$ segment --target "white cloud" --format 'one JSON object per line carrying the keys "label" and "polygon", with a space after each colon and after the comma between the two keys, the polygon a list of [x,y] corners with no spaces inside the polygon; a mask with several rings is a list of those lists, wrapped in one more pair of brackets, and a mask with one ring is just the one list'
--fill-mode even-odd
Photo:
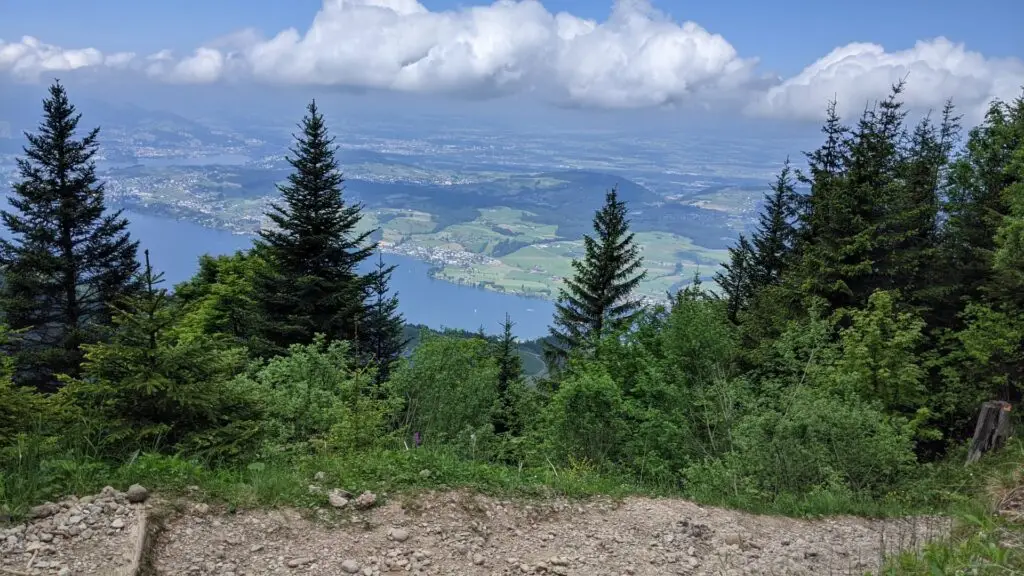
{"label": "white cloud", "polygon": [[602,24],[563,13],[552,15],[537,0],[507,1],[455,11],[431,12],[414,0],[327,0],[304,35],[291,28],[264,42],[251,40],[241,53],[253,76],[269,82],[341,85],[415,91],[463,92],[492,94],[523,90],[542,90],[549,96],[584,105],[627,107],[665,104],[710,88],[743,85],[752,71],[753,61],[741,60],[732,46],[719,35],[712,35],[694,23],[675,24],[657,13],[644,0],[618,0],[610,18]]}
{"label": "white cloud", "polygon": [[100,66],[106,66],[115,68],[124,67],[135,57],[131,53],[116,53],[105,56],[98,50],[91,48],[68,50],[57,46],[46,44],[31,36],[25,36],[16,42],[6,42],[0,39],[0,72],[8,72],[15,80],[25,82],[37,82],[45,73],[60,72]]}
{"label": "white cloud", "polygon": [[904,101],[911,109],[939,109],[950,96],[959,110],[973,120],[978,120],[990,101],[997,97],[1006,100],[1019,96],[1024,85],[1024,62],[1017,59],[985,58],[981,53],[968,51],[963,44],[955,44],[942,37],[927,41],[918,41],[913,48],[896,52],[887,52],[878,44],[854,43],[838,48],[809,66],[797,75],[770,89],[746,108],[749,113],[769,116],[811,119],[822,118],[828,101],[837,98],[837,109],[843,117],[858,116],[868,103],[886,97],[892,84],[906,77]]}
{"label": "white cloud", "polygon": [[615,108],[647,107],[682,103],[732,105],[751,115],[807,119],[821,118],[828,100],[837,96],[841,112],[857,115],[868,101],[886,96],[890,85],[909,74],[905,101],[913,108],[939,107],[949,96],[969,115],[978,113],[993,97],[1013,98],[1024,84],[1024,63],[1017,59],[991,59],[942,38],[920,42],[908,51],[888,52],[876,44],[856,43],[840,47],[787,80],[757,74],[757,58],[740,56],[728,41],[692,22],[677,23],[652,8],[647,0],[617,0],[610,16],[602,22],[547,11],[537,0],[499,0],[489,5],[433,13],[415,0],[326,0],[306,31],[287,29],[268,39],[249,29],[213,41],[183,57],[164,51],[141,58],[127,53],[105,55],[94,49],[67,50],[27,37],[16,43],[0,43],[0,69],[23,81],[36,81],[47,72],[100,67],[133,69],[155,80],[173,83],[208,83],[229,81],[340,86],[484,96],[529,91],[562,104]]}

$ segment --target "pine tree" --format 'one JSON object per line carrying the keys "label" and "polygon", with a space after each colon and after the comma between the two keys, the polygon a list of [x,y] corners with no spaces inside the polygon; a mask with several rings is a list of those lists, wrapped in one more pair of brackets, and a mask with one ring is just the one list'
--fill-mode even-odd
{"label": "pine tree", "polygon": [[715,281],[726,300],[728,317],[731,322],[738,323],[740,313],[747,308],[752,297],[754,282],[753,277],[754,271],[753,267],[754,253],[753,247],[745,235],[741,234],[736,245],[728,249],[729,255],[729,262],[722,264],[722,270],[715,273]]}
{"label": "pine tree", "polygon": [[796,220],[799,212],[801,199],[795,191],[790,164],[788,158],[766,198],[765,207],[760,216],[757,229],[752,238],[754,293],[765,287],[776,284],[781,280],[783,273],[791,267],[797,240]]}
{"label": "pine tree", "polygon": [[28,144],[17,162],[20,179],[14,186],[10,202],[16,212],[2,211],[3,223],[12,232],[13,240],[0,240],[0,266],[5,274],[0,303],[11,329],[24,331],[14,343],[20,381],[45,389],[55,388],[55,374],[77,374],[82,356],[79,346],[99,341],[110,320],[109,305],[137,289],[137,242],[131,241],[121,210],[106,214],[104,187],[97,179],[93,160],[98,148],[98,127],[79,139],[74,138],[81,116],[69,101],[64,86],[55,81],[43,103],[44,117],[37,134],[26,134]]}
{"label": "pine tree", "polygon": [[875,290],[887,286],[879,264],[888,256],[885,250],[886,243],[881,234],[885,229],[888,202],[899,179],[902,157],[903,120],[906,114],[898,98],[904,86],[900,83],[894,86],[888,98],[864,112],[855,130],[843,140],[838,118],[831,107],[826,127],[829,138],[819,151],[809,156],[812,178],[802,253],[802,288],[808,296],[824,298],[829,304],[829,311],[866,305],[868,297]]}
{"label": "pine tree", "polygon": [[162,274],[153,273],[148,250],[144,252],[145,265],[137,279],[144,289],[113,306],[113,333],[108,341],[83,345],[85,356],[81,378],[63,378],[68,385],[60,394],[85,411],[89,424],[104,427],[101,447],[114,453],[123,453],[125,447],[136,448],[158,442],[173,447],[191,432],[213,428],[237,415],[230,412],[240,408],[223,385],[244,367],[245,353],[241,348],[231,346],[227,338],[183,333],[175,328],[179,313],[166,289],[160,287]]}
{"label": "pine tree", "polygon": [[498,365],[498,372],[497,379],[499,406],[493,419],[494,429],[497,434],[510,433],[517,434],[521,431],[515,413],[513,394],[515,387],[521,382],[523,375],[522,361],[519,354],[518,342],[512,331],[514,324],[507,313],[505,319],[502,323],[502,333],[494,343],[494,355]]}
{"label": "pine tree", "polygon": [[294,170],[286,184],[278,187],[284,198],[284,205],[274,203],[267,215],[279,229],[261,231],[257,248],[269,260],[268,272],[259,276],[257,287],[264,318],[263,335],[281,354],[291,344],[312,342],[315,334],[322,333],[328,341],[342,339],[357,342],[357,322],[366,315],[366,298],[369,278],[358,273],[357,266],[371,256],[377,246],[368,240],[373,231],[358,232],[357,228],[362,216],[360,203],[348,204],[343,198],[343,178],[336,161],[333,138],[329,137],[322,115],[313,100],[301,125],[302,130],[288,160]]}
{"label": "pine tree", "polygon": [[885,223],[880,232],[884,248],[877,267],[881,287],[888,289],[899,289],[916,308],[934,308],[946,292],[943,276],[948,273],[940,263],[940,205],[944,192],[945,177],[960,126],[952,104],[947,102],[938,127],[927,115],[914,129],[905,148],[895,182],[889,188],[890,193],[885,199]]}
{"label": "pine tree", "polygon": [[588,346],[603,336],[625,327],[641,308],[641,302],[631,297],[633,291],[646,276],[639,247],[634,242],[634,234],[630,232],[626,204],[618,199],[617,189],[613,188],[606,194],[605,205],[596,213],[593,223],[595,237],[585,235],[583,239],[585,254],[583,260],[573,259],[574,276],[565,280],[565,287],[560,289],[553,326],[550,331],[554,343],[549,345],[547,352],[549,359],[556,363],[570,350]]}
{"label": "pine tree", "polygon": [[791,268],[794,260],[798,237],[797,221],[801,199],[795,191],[788,158],[766,198],[766,204],[759,218],[759,222],[750,239],[741,234],[736,246],[729,249],[730,259],[714,277],[727,300],[727,311],[730,321],[737,324],[739,316],[763,290],[780,282],[784,272]]}
{"label": "pine tree", "polygon": [[365,318],[360,326],[361,349],[367,361],[377,368],[376,382],[379,384],[389,379],[391,367],[400,357],[409,341],[404,336],[404,318],[398,311],[399,302],[397,293],[389,293],[389,283],[391,275],[396,267],[384,265],[382,255],[378,254],[378,261],[376,269],[371,275],[370,292],[370,301]]}

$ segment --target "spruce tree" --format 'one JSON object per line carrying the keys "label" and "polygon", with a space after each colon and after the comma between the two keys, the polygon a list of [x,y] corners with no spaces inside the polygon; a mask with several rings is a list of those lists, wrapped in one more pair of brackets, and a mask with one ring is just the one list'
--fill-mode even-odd
{"label": "spruce tree", "polygon": [[565,287],[560,289],[553,326],[549,329],[553,342],[548,346],[547,355],[555,364],[571,350],[592,345],[597,340],[626,326],[641,308],[641,301],[632,297],[633,291],[646,276],[639,246],[634,243],[634,234],[630,232],[626,204],[619,200],[616,187],[606,193],[605,205],[595,214],[593,225],[595,236],[585,235],[583,239],[585,254],[582,260],[572,260],[573,277],[565,279]]}
{"label": "spruce tree", "polygon": [[404,336],[404,318],[398,311],[399,302],[397,293],[389,293],[389,283],[391,275],[396,267],[384,265],[382,255],[378,254],[378,262],[376,268],[371,275],[370,298],[366,316],[360,326],[361,349],[366,361],[377,368],[376,382],[379,384],[389,379],[391,367],[400,357],[409,341]]}
{"label": "spruce tree", "polygon": [[79,346],[100,341],[110,320],[109,305],[139,289],[135,276],[138,269],[137,243],[131,240],[121,211],[106,213],[104,186],[96,177],[94,158],[98,148],[98,127],[79,139],[75,138],[80,118],[61,84],[55,81],[43,103],[44,116],[36,134],[25,134],[29,144],[24,147],[24,157],[17,160],[19,177],[9,201],[15,211],[2,211],[2,220],[14,238],[0,240],[0,265],[5,275],[0,301],[9,328],[23,331],[13,343],[20,381],[49,391],[57,387],[56,374],[77,375],[82,355]]}
{"label": "spruce tree", "polygon": [[729,249],[730,259],[714,277],[727,300],[727,310],[730,321],[737,323],[739,316],[763,290],[780,282],[784,272],[790,269],[793,264],[798,237],[796,225],[801,199],[795,191],[788,158],[782,170],[766,196],[766,202],[759,218],[759,222],[749,241],[744,235],[740,235],[737,245]]}
{"label": "spruce tree", "polygon": [[754,282],[753,277],[754,270],[753,266],[754,252],[752,245],[745,235],[741,234],[735,246],[729,248],[729,262],[722,264],[722,269],[715,274],[715,281],[726,301],[727,307],[727,314],[730,322],[737,323],[739,319],[739,314],[746,309],[753,295]]}
{"label": "spruce tree", "polygon": [[267,215],[278,229],[262,230],[256,247],[268,261],[267,271],[259,276],[256,285],[263,315],[262,337],[273,346],[273,353],[281,353],[293,344],[309,344],[316,333],[323,333],[327,341],[342,339],[356,342],[358,321],[366,316],[366,299],[369,277],[358,273],[357,266],[373,254],[376,245],[368,240],[373,231],[358,232],[362,206],[357,203],[348,204],[343,197],[343,179],[335,157],[334,139],[329,136],[322,116],[313,100],[301,125],[302,130],[288,160],[293,169],[285,185],[279,185],[284,204],[273,203]]}
{"label": "spruce tree", "polygon": [[801,199],[795,191],[788,158],[766,198],[766,204],[760,216],[758,227],[752,238],[754,293],[767,286],[776,284],[781,280],[783,272],[790,268],[796,247],[797,235],[796,221],[799,211]]}
{"label": "spruce tree", "polygon": [[61,393],[85,413],[88,424],[104,428],[100,447],[118,455],[129,449],[161,445],[173,448],[191,432],[209,430],[237,418],[239,409],[249,409],[224,385],[245,366],[245,352],[224,336],[209,336],[179,330],[180,311],[166,289],[159,286],[164,279],[151,268],[148,249],[144,254],[145,265],[138,277],[142,289],[113,306],[113,332],[107,341],[84,345],[85,359],[80,378],[64,378],[68,385]]}
{"label": "spruce tree", "polygon": [[[855,130],[846,138],[829,138],[819,151],[809,156],[812,177],[802,262],[801,285],[807,295],[824,298],[829,304],[829,312],[839,309],[866,305],[872,291],[887,286],[879,264],[888,256],[885,250],[887,242],[883,237],[892,189],[898,184],[901,167],[904,111],[898,97],[904,87],[901,83],[894,86],[888,98],[864,112]],[[831,107],[825,131],[830,132],[841,126]]]}
{"label": "spruce tree", "polygon": [[514,324],[507,313],[505,319],[501,324],[502,332],[494,344],[494,355],[498,365],[497,385],[498,391],[499,407],[493,419],[494,430],[498,434],[509,433],[518,434],[521,430],[516,416],[513,395],[515,387],[521,382],[523,375],[522,361],[519,354],[518,342],[512,331]]}

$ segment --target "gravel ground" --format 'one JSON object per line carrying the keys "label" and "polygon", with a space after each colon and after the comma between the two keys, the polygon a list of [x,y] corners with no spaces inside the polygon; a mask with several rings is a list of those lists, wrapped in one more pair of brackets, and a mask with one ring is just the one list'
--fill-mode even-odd
{"label": "gravel ground", "polygon": [[[177,575],[259,576],[275,574],[318,575],[361,575],[404,574],[471,576],[542,574],[593,576],[647,575],[772,574],[802,575],[859,574],[876,569],[883,553],[911,548],[948,532],[949,519],[923,518],[881,521],[844,517],[815,521],[756,515],[697,505],[683,500],[632,498],[624,500],[509,502],[458,491],[400,496],[378,506],[371,495],[332,497],[333,506],[306,515],[291,509],[242,511],[231,515],[203,504],[177,503],[149,553],[158,574]],[[1,567],[30,574],[104,574],[129,563],[134,517],[127,495],[108,490],[94,499],[68,500],[57,505],[54,513],[0,533]],[[27,562],[38,548],[37,557],[30,568]]]}
{"label": "gravel ground", "polygon": [[[65,499],[58,503],[47,503],[31,509],[31,522],[5,529],[0,526],[0,574],[57,574],[64,576],[83,574],[109,574],[131,563],[141,504],[132,504],[127,494],[107,487],[99,495]],[[145,500],[144,491],[132,493],[133,500]]]}

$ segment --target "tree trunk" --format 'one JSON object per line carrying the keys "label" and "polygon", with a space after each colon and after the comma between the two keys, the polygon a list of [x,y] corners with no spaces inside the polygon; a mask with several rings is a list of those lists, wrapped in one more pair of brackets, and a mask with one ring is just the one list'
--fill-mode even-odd
{"label": "tree trunk", "polygon": [[979,460],[984,453],[1001,449],[1012,433],[1011,406],[1008,402],[1000,401],[987,401],[982,406],[967,459],[967,465]]}

